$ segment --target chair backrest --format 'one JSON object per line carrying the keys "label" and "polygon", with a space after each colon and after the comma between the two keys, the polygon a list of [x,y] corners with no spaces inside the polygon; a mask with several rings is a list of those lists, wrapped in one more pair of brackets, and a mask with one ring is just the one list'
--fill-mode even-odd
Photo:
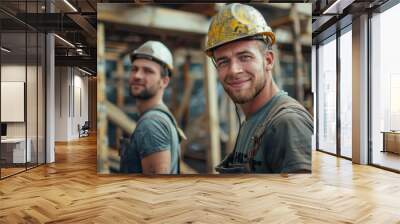
{"label": "chair backrest", "polygon": [[90,128],[90,124],[89,121],[85,121],[84,125],[81,127],[81,129],[86,130]]}

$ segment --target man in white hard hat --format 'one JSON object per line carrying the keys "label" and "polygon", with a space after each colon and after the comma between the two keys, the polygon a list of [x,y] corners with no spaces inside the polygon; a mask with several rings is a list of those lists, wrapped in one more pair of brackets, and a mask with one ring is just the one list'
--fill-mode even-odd
{"label": "man in white hard hat", "polygon": [[136,105],[140,113],[140,117],[131,138],[130,146],[121,154],[121,171],[127,173],[160,174],[179,174],[180,131],[173,116],[163,102],[164,89],[168,86],[172,74],[173,64],[172,54],[169,49],[163,44],[157,41],[147,41],[131,54],[132,67],[131,74],[129,81],[131,95],[136,99]]}
{"label": "man in white hard hat", "polygon": [[216,168],[220,173],[235,173],[240,172],[263,173],[286,173],[311,172],[311,138],[313,130],[313,118],[297,101],[290,97],[275,84],[272,75],[272,71],[274,63],[274,54],[271,47],[275,41],[275,36],[262,15],[253,7],[246,5],[235,3],[224,6],[212,19],[207,37],[206,53],[213,61],[216,67],[219,80],[230,97],[244,112],[246,119],[241,125],[234,149]]}

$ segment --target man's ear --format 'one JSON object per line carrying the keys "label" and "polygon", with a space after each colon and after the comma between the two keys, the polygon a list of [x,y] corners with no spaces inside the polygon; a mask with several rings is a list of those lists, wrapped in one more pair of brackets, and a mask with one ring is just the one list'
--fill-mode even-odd
{"label": "man's ear", "polygon": [[168,86],[170,79],[171,78],[167,75],[163,77],[162,78],[162,84],[163,88],[166,88]]}
{"label": "man's ear", "polygon": [[266,68],[264,68],[268,71],[271,71],[273,69],[274,61],[274,53],[271,51],[266,51],[264,55],[266,61],[266,65],[265,63]]}

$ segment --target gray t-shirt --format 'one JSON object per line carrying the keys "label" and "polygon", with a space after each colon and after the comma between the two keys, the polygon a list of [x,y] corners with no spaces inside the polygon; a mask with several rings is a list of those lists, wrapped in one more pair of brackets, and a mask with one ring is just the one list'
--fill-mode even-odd
{"label": "gray t-shirt", "polygon": [[[307,116],[305,112],[300,112],[291,108],[287,108],[280,112],[277,116],[267,128],[261,140],[260,147],[254,157],[254,173],[289,173],[301,170],[311,171],[311,145],[313,129],[313,124]],[[279,101],[288,101],[290,98],[285,91],[279,91],[276,95],[261,108],[249,117],[242,125],[237,141],[236,149],[233,158],[233,163],[242,163],[248,160],[247,152],[252,149],[253,145],[252,137],[257,126],[264,121],[266,117],[273,107],[277,106]]]}
{"label": "gray t-shirt", "polygon": [[[131,136],[131,142],[125,153],[125,159],[124,163],[125,170],[122,172],[133,173],[142,173],[141,160],[150,154],[164,150],[169,150],[171,154],[171,167],[170,174],[178,174],[179,153],[180,147],[177,130],[176,130],[175,126],[169,116],[163,112],[156,110],[149,110],[142,115],[139,120],[136,128]],[[163,105],[164,109],[168,110],[167,106]]]}

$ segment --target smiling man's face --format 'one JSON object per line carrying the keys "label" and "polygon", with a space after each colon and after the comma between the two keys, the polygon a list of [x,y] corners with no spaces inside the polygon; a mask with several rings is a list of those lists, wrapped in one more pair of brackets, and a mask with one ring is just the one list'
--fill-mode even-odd
{"label": "smiling man's face", "polygon": [[226,44],[214,50],[214,57],[217,68],[219,80],[230,97],[235,103],[242,104],[249,102],[257,96],[271,77],[268,73],[272,68],[273,60],[272,52],[267,52],[263,53],[260,49],[260,42],[256,40],[241,40]]}
{"label": "smiling man's face", "polygon": [[131,95],[136,98],[142,100],[146,100],[151,98],[155,96],[158,92],[163,90],[164,88],[161,75],[161,66],[157,63],[153,61],[145,59],[136,59],[132,65],[131,75],[129,81]]}

